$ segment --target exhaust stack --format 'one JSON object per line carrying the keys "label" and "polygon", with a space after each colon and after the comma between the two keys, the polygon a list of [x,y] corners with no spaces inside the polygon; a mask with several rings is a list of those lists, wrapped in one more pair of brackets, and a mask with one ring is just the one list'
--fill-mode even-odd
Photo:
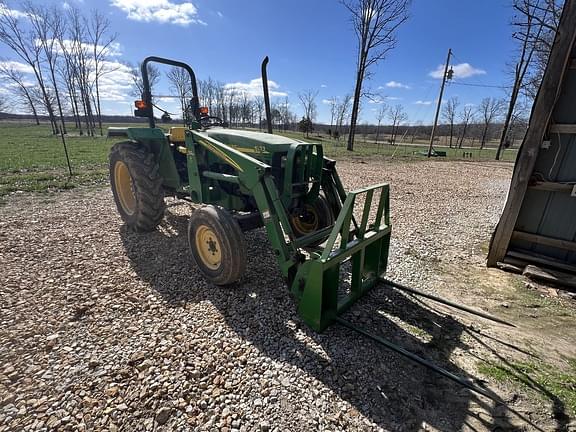
{"label": "exhaust stack", "polygon": [[267,66],[269,59],[267,55],[262,62],[261,68],[262,82],[266,116],[267,126],[267,131],[269,134],[273,134],[272,127],[271,110],[269,94],[268,86],[267,71]]}

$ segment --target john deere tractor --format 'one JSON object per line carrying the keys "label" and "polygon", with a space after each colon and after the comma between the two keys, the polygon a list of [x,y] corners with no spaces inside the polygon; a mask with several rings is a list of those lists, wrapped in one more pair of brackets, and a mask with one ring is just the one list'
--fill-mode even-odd
{"label": "john deere tractor", "polygon": [[[110,155],[110,181],[118,210],[127,227],[141,232],[154,230],[161,222],[165,211],[164,197],[174,196],[196,204],[189,221],[188,240],[192,258],[207,280],[217,285],[229,285],[239,281],[246,269],[246,231],[264,227],[288,288],[297,301],[299,315],[314,330],[321,331],[334,322],[341,324],[488,397],[493,395],[405,350],[346,321],[340,315],[360,297],[378,283],[425,297],[498,322],[508,324],[500,319],[385,279],[391,230],[389,215],[389,186],[383,183],[346,193],[337,172],[335,161],[324,156],[322,146],[272,134],[266,71],[267,57],[262,64],[263,89],[268,121],[268,133],[229,129],[221,119],[211,116],[199,103],[195,74],[188,64],[159,57],[147,57],[142,64],[143,91],[141,100],[135,102],[135,116],[148,117],[149,127],[109,128],[108,136],[124,139],[113,146]],[[150,89],[147,65],[152,62],[183,68],[189,74],[192,94],[187,106],[183,127],[171,127],[167,133],[155,124],[153,96]],[[348,274],[345,282],[340,273]]]}
{"label": "john deere tractor", "polygon": [[[199,103],[195,73],[187,64],[159,57],[147,57],[142,64],[143,91],[141,100],[135,102],[135,116],[148,117],[149,127],[109,128],[108,136],[126,139],[114,145],[110,154],[110,180],[118,211],[128,227],[136,231],[152,231],[163,219],[166,196],[175,196],[199,205],[193,212],[189,220],[188,239],[192,258],[207,280],[217,285],[230,285],[241,279],[246,267],[246,245],[244,232],[264,226],[280,267],[292,292],[300,301],[300,313],[312,327],[321,330],[340,312],[377,281],[386,269],[390,231],[388,215],[388,185],[382,184],[346,194],[335,168],[335,161],[324,157],[322,146],[268,133],[228,129],[221,119],[211,116]],[[153,96],[150,89],[147,65],[153,62],[184,68],[189,74],[192,94],[186,110],[185,127],[171,127],[167,133],[155,124]],[[339,296],[340,263],[350,258],[353,264],[354,275],[349,292]],[[353,214],[355,200],[361,194],[365,199],[359,220]],[[265,88],[266,107],[269,112],[268,92]],[[262,69],[265,78],[266,66],[264,62]]]}

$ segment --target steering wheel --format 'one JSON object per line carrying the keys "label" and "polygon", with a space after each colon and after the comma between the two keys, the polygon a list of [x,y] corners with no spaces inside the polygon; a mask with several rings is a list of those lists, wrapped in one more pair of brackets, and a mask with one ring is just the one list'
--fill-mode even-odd
{"label": "steering wheel", "polygon": [[202,127],[207,128],[217,126],[226,127],[226,123],[220,118],[216,116],[205,116],[200,118],[200,122],[202,126]]}

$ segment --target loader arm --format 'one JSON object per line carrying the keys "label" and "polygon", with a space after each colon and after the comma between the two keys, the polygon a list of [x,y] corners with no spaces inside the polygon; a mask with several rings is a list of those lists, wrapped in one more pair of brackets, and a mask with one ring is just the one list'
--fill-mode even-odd
{"label": "loader arm", "polygon": [[[232,175],[206,171],[198,173],[199,177],[215,178],[220,180],[239,184],[249,190],[256,201],[259,212],[282,271],[285,277],[289,275],[289,269],[297,263],[297,250],[292,241],[294,236],[288,218],[286,209],[282,203],[272,175],[270,166],[217,140],[210,137],[205,133],[191,130],[189,132],[193,139],[193,145],[200,145],[236,170],[237,175]],[[196,187],[196,193],[201,194],[200,180]],[[195,151],[188,152],[189,158],[194,158]],[[191,188],[195,183],[191,181]]]}

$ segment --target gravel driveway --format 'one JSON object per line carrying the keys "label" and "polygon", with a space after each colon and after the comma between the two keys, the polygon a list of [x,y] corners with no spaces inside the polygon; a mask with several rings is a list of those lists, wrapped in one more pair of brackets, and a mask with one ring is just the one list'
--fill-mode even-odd
{"label": "gravel driveway", "polygon": [[[466,427],[471,406],[489,406],[488,401],[336,325],[320,335],[308,330],[299,319],[262,229],[248,234],[248,267],[246,277],[232,290],[209,286],[191,263],[185,236],[190,206],[170,200],[166,219],[158,232],[136,235],[123,227],[108,189],[51,194],[13,196],[0,212],[0,430],[178,430],[261,431],[410,430],[460,430]],[[432,291],[442,278],[436,271],[439,261],[457,264],[482,261],[478,246],[488,240],[503,205],[511,172],[510,164],[447,162],[392,163],[351,161],[338,163],[340,175],[348,189],[383,181],[391,183],[393,235],[389,276]],[[458,366],[458,357],[467,355],[460,339],[464,324],[395,291],[377,290],[367,295],[346,317],[463,376],[468,374]]]}

